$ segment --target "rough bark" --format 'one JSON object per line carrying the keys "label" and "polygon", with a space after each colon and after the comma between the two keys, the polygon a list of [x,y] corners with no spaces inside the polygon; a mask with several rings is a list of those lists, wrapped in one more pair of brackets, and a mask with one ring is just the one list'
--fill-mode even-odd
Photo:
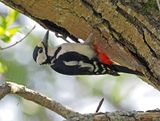
{"label": "rough bark", "polygon": [[66,119],[66,121],[159,121],[160,119],[160,110],[155,110],[144,112],[140,111],[124,112],[111,112],[113,113],[108,112],[104,113],[86,114],[81,114],[70,109],[55,101],[37,92],[27,88],[22,85],[20,85],[10,82],[6,82],[5,84],[1,85],[0,86],[0,99],[4,98],[7,94],[15,94],[20,96],[26,99],[36,103],[49,109],[60,115]]}
{"label": "rough bark", "polygon": [[104,50],[110,57],[114,61],[124,66],[137,70],[141,71],[145,76],[141,78],[145,81],[153,86],[160,91],[160,33],[160,14],[158,14],[158,10],[151,14],[147,14],[143,10],[143,4],[139,3],[131,2],[127,3],[122,0],[116,1],[118,0],[75,0],[28,0],[30,1],[22,0],[2,0],[0,1],[13,8],[33,19],[47,29],[62,34],[64,38],[69,37],[75,41],[77,41],[77,38],[86,39],[90,33],[96,33],[95,41],[98,41]]}

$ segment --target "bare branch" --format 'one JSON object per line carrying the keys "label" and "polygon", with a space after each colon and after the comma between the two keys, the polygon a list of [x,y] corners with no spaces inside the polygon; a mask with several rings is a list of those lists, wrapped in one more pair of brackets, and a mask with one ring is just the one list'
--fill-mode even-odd
{"label": "bare branch", "polygon": [[34,30],[36,26],[34,26],[23,38],[11,45],[3,48],[0,48],[0,50],[3,50],[8,49],[16,45],[21,42]]}
{"label": "bare branch", "polygon": [[81,114],[77,112],[70,110],[72,109],[67,108],[61,104],[49,98],[44,95],[32,90],[25,87],[26,86],[21,85],[11,82],[6,82],[6,83],[0,86],[0,99],[2,99],[5,95],[10,94],[16,94],[26,99],[36,103],[49,109],[55,112],[60,115],[66,119],[66,121],[114,121],[136,121],[156,121],[160,120],[160,110],[154,110],[146,112],[139,112],[134,111],[130,112],[116,112],[110,113],[108,112],[104,113],[86,114]]}
{"label": "bare branch", "polygon": [[28,100],[32,101],[53,111],[65,118],[67,119],[76,114],[77,116],[77,113],[69,109],[57,102],[37,92],[27,88],[25,86],[16,84],[16,83],[11,82],[7,82],[1,86],[0,87],[0,99],[1,99],[6,95],[10,93],[12,94],[16,94]]}

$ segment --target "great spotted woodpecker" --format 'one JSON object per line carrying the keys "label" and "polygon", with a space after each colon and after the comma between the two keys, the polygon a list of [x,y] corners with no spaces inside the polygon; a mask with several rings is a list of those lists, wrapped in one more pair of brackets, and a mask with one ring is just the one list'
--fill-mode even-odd
{"label": "great spotted woodpecker", "polygon": [[118,65],[113,63],[109,58],[101,49],[98,45],[99,44],[94,44],[92,47],[90,44],[84,43],[85,44],[77,43],[65,43],[59,46],[54,48],[50,48],[48,45],[48,41],[49,31],[47,31],[44,38],[35,48],[33,54],[33,58],[36,62],[37,63],[41,65],[46,64],[48,65],[57,72],[68,75],[97,75],[108,74],[116,76],[120,75],[119,74],[118,72],[130,73],[131,74],[141,75],[143,74],[138,71],[136,71],[123,66]]}

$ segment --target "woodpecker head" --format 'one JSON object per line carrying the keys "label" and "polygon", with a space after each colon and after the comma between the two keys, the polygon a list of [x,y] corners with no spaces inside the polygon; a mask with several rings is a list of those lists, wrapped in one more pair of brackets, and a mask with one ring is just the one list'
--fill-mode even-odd
{"label": "woodpecker head", "polygon": [[35,61],[37,63],[41,65],[44,64],[49,64],[50,62],[50,60],[48,54],[48,41],[49,31],[47,31],[44,38],[43,39],[35,48],[33,52],[33,58]]}

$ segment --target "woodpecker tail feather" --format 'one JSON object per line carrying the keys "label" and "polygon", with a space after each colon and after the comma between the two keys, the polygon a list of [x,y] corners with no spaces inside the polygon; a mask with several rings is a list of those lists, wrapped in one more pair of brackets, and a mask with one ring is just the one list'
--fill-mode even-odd
{"label": "woodpecker tail feather", "polygon": [[[130,69],[126,67],[118,65],[114,65],[114,67],[115,71],[125,73],[133,74],[141,76],[143,76],[143,73],[139,72],[140,71]],[[112,64],[112,66],[113,66],[113,65]]]}

